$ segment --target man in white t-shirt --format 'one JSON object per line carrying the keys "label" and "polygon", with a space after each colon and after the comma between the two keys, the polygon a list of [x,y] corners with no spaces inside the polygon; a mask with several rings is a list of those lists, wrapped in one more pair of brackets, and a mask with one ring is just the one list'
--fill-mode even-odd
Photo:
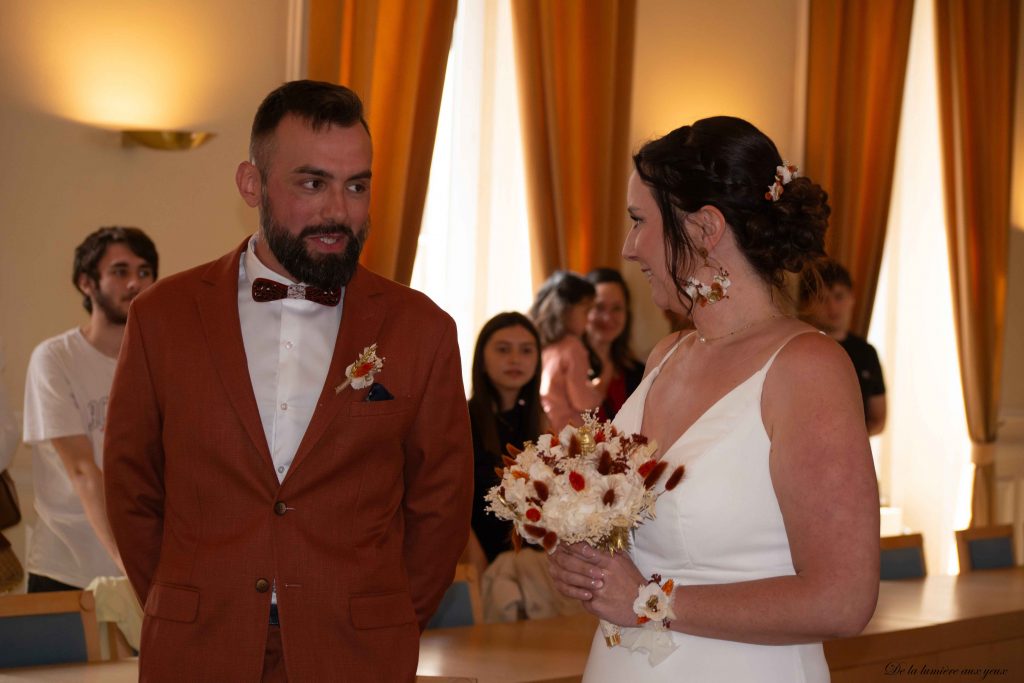
{"label": "man in white t-shirt", "polygon": [[29,575],[28,593],[81,589],[98,576],[122,576],[124,572],[105,512],[103,479],[101,469],[107,404],[131,300],[157,279],[158,256],[153,242],[140,229],[127,227],[104,227],[92,233],[75,249],[73,284],[83,296],[83,305],[90,317],[87,323],[38,344],[31,357],[26,380],[24,411],[24,441],[33,447],[33,478],[38,519],[29,533],[26,566]]}

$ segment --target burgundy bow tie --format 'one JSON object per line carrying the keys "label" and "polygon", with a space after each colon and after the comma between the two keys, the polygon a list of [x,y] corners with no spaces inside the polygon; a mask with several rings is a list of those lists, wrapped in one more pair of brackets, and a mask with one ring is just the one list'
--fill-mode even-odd
{"label": "burgundy bow tie", "polygon": [[287,298],[292,299],[303,299],[327,306],[335,306],[339,303],[341,294],[340,288],[324,290],[314,286],[301,284],[287,285],[266,278],[258,278],[253,281],[252,288],[252,296],[255,302],[273,301]]}

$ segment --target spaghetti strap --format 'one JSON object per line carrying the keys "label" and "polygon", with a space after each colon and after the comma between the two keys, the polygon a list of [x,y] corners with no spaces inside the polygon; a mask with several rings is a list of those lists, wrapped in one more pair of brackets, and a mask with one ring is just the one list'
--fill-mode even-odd
{"label": "spaghetti strap", "polygon": [[787,337],[770,357],[762,368],[762,371],[767,371],[773,363],[775,359],[790,341],[799,336],[806,334],[820,334],[824,335],[825,333],[819,330],[800,330]]}
{"label": "spaghetti strap", "polygon": [[[684,335],[682,329],[680,332],[680,337],[665,354],[661,360],[655,368],[659,372],[665,363],[675,352],[682,342],[697,333],[694,331],[690,331],[690,333]],[[648,374],[654,374],[653,370]]]}

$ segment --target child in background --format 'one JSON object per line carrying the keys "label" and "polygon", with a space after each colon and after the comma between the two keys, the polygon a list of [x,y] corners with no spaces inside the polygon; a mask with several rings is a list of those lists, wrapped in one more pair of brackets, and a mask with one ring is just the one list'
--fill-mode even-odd
{"label": "child in background", "polygon": [[568,424],[581,425],[580,412],[600,407],[614,369],[610,363],[594,380],[589,379],[589,355],[582,339],[586,329],[588,314],[595,300],[595,286],[578,275],[565,271],[556,271],[542,286],[531,308],[530,315],[538,329],[542,346],[542,361],[541,400],[553,428],[558,431]]}
{"label": "child in background", "polygon": [[484,494],[500,481],[494,467],[503,467],[502,456],[508,443],[520,448],[550,429],[539,395],[541,376],[541,340],[530,319],[518,312],[498,314],[483,326],[477,340],[472,367],[472,393],[469,403],[473,440],[475,465],[472,529],[489,564],[481,570],[480,589],[485,623],[509,622],[527,618],[539,619],[576,614],[582,611],[578,601],[564,597],[555,590],[547,566],[547,554],[526,543],[518,553],[511,549],[512,525],[485,511]]}
{"label": "child in background", "polygon": [[502,457],[509,442],[521,450],[525,441],[534,441],[548,426],[539,397],[540,377],[540,337],[528,318],[516,311],[497,314],[483,326],[477,340],[472,367],[472,392],[469,405],[474,451],[474,492],[472,516],[472,528],[489,562],[502,552],[511,548],[510,536],[512,524],[486,512],[485,494],[500,481],[494,468],[503,466]]}

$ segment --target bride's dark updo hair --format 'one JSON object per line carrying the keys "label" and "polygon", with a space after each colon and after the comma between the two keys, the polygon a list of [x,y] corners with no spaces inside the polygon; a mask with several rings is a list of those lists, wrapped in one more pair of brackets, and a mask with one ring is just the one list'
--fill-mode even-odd
{"label": "bride's dark updo hair", "polygon": [[825,191],[806,177],[795,178],[785,185],[777,202],[765,197],[775,180],[776,168],[784,164],[774,143],[752,124],[739,118],[719,116],[700,120],[645,144],[633,158],[638,177],[651,189],[663,219],[667,266],[682,300],[688,299],[680,286],[702,260],[683,226],[686,215],[708,205],[716,207],[732,229],[738,246],[757,272],[771,285],[781,288],[786,272],[803,273],[810,270],[825,256],[824,237],[830,212]]}

